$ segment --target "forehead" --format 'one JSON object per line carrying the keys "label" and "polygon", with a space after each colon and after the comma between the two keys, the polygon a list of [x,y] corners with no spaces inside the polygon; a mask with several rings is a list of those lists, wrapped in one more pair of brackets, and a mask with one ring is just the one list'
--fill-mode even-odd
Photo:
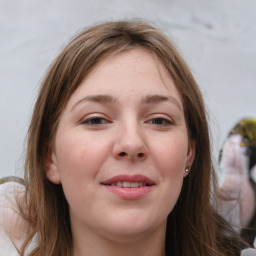
{"label": "forehead", "polygon": [[174,96],[181,102],[181,98],[171,76],[160,60],[155,55],[145,48],[137,47],[136,48],[123,51],[104,58],[104,59],[98,62],[82,81],[78,88],[70,98],[78,98],[80,94],[111,94],[117,97],[119,97],[124,94],[138,96],[145,96],[148,94],[162,94]]}
{"label": "forehead", "polygon": [[128,77],[130,74],[136,75],[144,76],[142,75],[147,74],[147,78],[149,70],[153,74],[149,77],[151,80],[153,76],[160,78],[161,77],[168,80],[172,79],[171,76],[158,57],[149,50],[145,48],[139,46],[134,48],[121,51],[113,54],[104,58],[96,64],[93,68],[85,78],[85,79],[89,79],[93,76],[98,75],[104,72],[104,76],[110,77],[122,74]]}

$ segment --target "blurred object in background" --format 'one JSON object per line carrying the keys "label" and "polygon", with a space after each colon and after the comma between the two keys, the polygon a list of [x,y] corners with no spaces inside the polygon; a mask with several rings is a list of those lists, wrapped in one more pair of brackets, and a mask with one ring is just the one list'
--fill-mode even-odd
{"label": "blurred object in background", "polygon": [[256,119],[250,118],[244,118],[239,122],[238,122],[230,132],[220,153],[219,160],[220,195],[221,199],[218,206],[219,213],[235,228],[250,245],[255,246],[254,242],[256,235]]}

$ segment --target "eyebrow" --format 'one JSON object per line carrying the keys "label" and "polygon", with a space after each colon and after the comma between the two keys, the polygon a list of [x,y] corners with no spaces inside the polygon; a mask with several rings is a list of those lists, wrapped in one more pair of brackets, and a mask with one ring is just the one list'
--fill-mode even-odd
{"label": "eyebrow", "polygon": [[83,102],[90,102],[103,103],[101,104],[108,103],[117,103],[117,99],[109,95],[89,95],[91,96],[87,96],[83,98],[74,104],[72,108],[70,109],[72,110],[78,105]]}
{"label": "eyebrow", "polygon": [[[109,104],[107,103],[114,104],[118,103],[118,99],[110,95],[89,95],[76,102],[71,109],[72,110],[78,105],[83,102],[94,102],[104,104]],[[182,109],[178,101],[174,97],[170,96],[169,97],[161,95],[148,95],[142,99],[142,103],[151,104],[155,104],[161,102],[170,102],[177,106],[179,110],[183,110]]]}
{"label": "eyebrow", "polygon": [[143,101],[144,102],[148,104],[153,104],[161,102],[169,101],[171,102],[179,108],[179,110],[183,110],[182,109],[178,101],[174,97],[170,96],[169,97],[160,95],[148,95],[148,97],[147,95]]}

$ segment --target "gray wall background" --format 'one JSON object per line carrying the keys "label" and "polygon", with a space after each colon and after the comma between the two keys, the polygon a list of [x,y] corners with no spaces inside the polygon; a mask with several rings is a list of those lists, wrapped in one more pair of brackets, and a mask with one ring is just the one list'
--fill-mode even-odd
{"label": "gray wall background", "polygon": [[63,46],[68,42],[69,38],[84,27],[100,21],[136,17],[152,21],[174,40],[190,66],[203,92],[209,111],[214,153],[216,158],[226,136],[231,127],[242,117],[247,116],[256,117],[256,0],[127,0],[32,0],[0,0],[0,176],[15,175],[22,175],[25,147],[25,137],[34,101],[39,85],[48,66]]}

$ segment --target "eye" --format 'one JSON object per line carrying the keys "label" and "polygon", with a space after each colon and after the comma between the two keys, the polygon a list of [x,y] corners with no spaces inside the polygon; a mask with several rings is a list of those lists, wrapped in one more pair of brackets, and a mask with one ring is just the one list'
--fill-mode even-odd
{"label": "eye", "polygon": [[81,123],[82,124],[96,126],[104,125],[105,124],[109,123],[111,122],[106,119],[102,117],[96,116],[91,116],[93,117],[88,117],[82,120]]}
{"label": "eye", "polygon": [[158,118],[154,118],[148,121],[149,124],[151,124],[159,126],[168,126],[173,125],[173,122],[170,120],[166,118],[160,117],[156,117]]}

